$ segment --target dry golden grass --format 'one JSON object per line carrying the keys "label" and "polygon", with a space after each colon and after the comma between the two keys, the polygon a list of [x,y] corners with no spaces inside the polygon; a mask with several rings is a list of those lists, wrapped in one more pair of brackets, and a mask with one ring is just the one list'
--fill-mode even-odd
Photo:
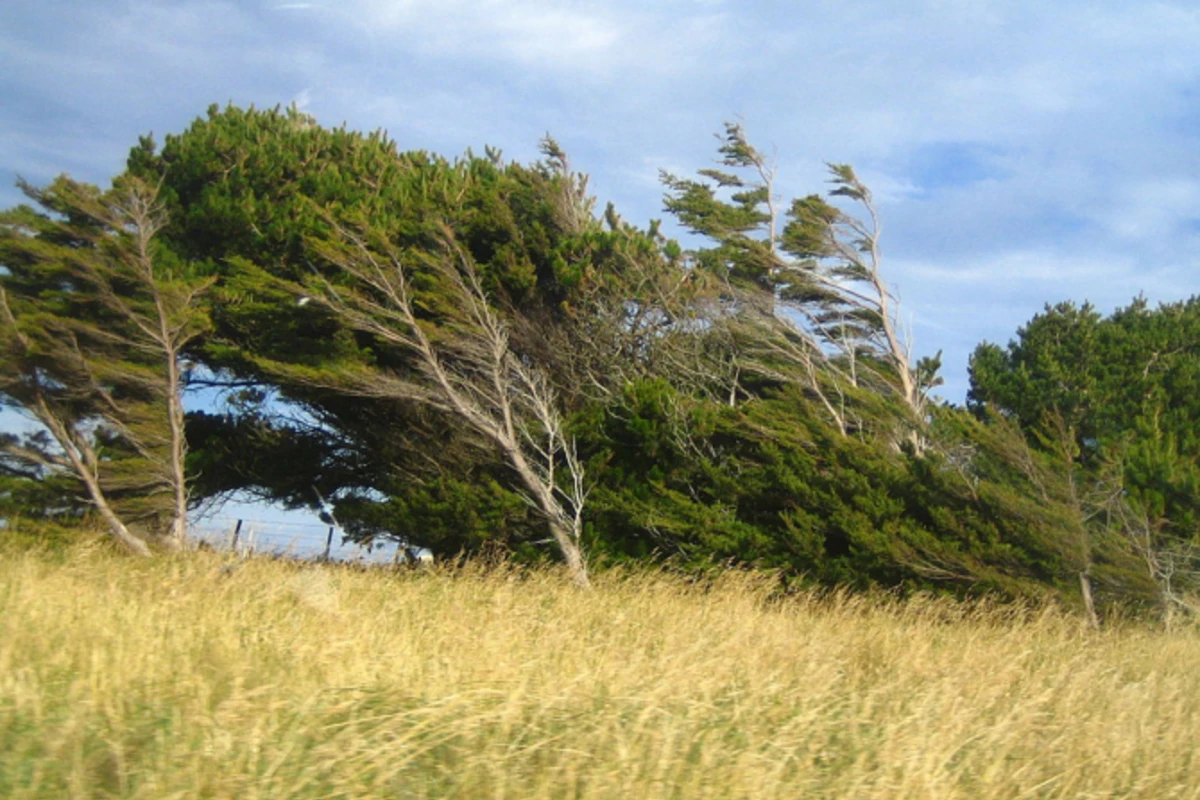
{"label": "dry golden grass", "polygon": [[181,798],[422,797],[519,798],[1055,798],[1200,796],[1200,638],[1195,631],[1160,632],[1135,626],[1092,635],[1076,620],[1054,612],[1026,614],[926,600],[899,604],[844,597],[765,603],[766,591],[743,575],[706,591],[665,576],[602,574],[593,593],[578,592],[557,575],[475,571],[392,575],[252,561],[229,573],[215,554],[199,554],[142,564],[83,547],[61,558],[7,551],[0,558],[0,796]]}

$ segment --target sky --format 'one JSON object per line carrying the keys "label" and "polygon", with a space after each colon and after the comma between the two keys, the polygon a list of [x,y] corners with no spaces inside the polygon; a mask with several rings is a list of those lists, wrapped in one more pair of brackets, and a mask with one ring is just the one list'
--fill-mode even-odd
{"label": "sky", "polygon": [[642,224],[663,216],[659,169],[685,175],[712,165],[723,120],[741,120],[754,144],[775,157],[781,200],[827,190],[825,163],[851,163],[874,191],[883,223],[883,272],[899,295],[917,356],[944,351],[945,398],[964,401],[969,353],[984,339],[1004,343],[1047,302],[1089,300],[1106,313],[1143,293],[1152,302],[1184,300],[1200,288],[1200,3],[1090,0],[810,0],[803,2],[740,0],[558,0],[172,0],[7,0],[0,9],[0,208],[19,203],[16,177],[43,184],[61,172],[102,184],[118,172],[139,135],[179,133],[212,103],[268,107],[295,103],[325,125],[388,131],[402,149],[425,149],[452,156],[493,145],[511,159],[534,160],[539,138],[550,132],[590,180],[600,208],[611,200],[626,220]]}

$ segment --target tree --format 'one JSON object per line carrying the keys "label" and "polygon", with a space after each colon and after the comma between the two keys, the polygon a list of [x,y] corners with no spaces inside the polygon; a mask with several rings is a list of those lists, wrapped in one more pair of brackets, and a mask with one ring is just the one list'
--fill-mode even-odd
{"label": "tree", "polygon": [[[574,582],[585,588],[589,583],[582,542],[584,506],[587,494],[583,468],[572,442],[565,433],[553,390],[543,373],[510,350],[508,328],[490,305],[473,262],[447,229],[440,249],[423,257],[418,267],[408,264],[386,238],[368,230],[353,231],[331,220],[333,239],[313,244],[326,260],[338,265],[352,281],[339,284],[324,279],[313,284],[323,303],[352,328],[370,334],[380,343],[407,351],[415,360],[411,370],[337,375],[337,386],[358,395],[417,402],[450,416],[497,450],[523,486],[530,504],[541,514]],[[417,292],[414,282],[437,282],[440,292]],[[305,380],[320,382],[328,379],[315,374]],[[436,295],[437,305],[428,313]]]}
{"label": "tree", "polygon": [[1117,536],[1080,536],[1083,518],[1052,458],[1031,448],[1012,424],[988,425],[959,409],[937,406],[928,430],[932,445],[922,458],[869,439],[842,435],[792,383],[734,407],[711,399],[686,395],[662,379],[634,382],[575,429],[595,487],[589,499],[589,528],[597,557],[609,561],[659,559],[683,568],[711,568],[736,564],[777,571],[780,579],[864,588],[871,586],[1032,599],[1059,596],[1083,607],[1080,573],[1096,588],[1096,603],[1145,599],[1147,586],[1136,561]]}
{"label": "tree", "polygon": [[1064,467],[1077,476],[1093,533],[1120,532],[1139,553],[1171,606],[1181,590],[1200,576],[1197,548],[1200,543],[1200,440],[1195,425],[1200,413],[1200,303],[1196,298],[1151,309],[1141,298],[1105,318],[1088,304],[1061,303],[1047,308],[1022,327],[1006,348],[983,342],[971,357],[969,405],[977,415],[996,413],[1012,419],[1042,452],[1067,452]]}
{"label": "tree", "polygon": [[909,439],[919,453],[923,448],[922,430],[926,421],[928,391],[939,384],[940,354],[912,363],[911,345],[898,312],[899,302],[881,273],[880,219],[870,191],[848,164],[830,164],[832,197],[843,197],[859,205],[866,218],[858,218],[836,208],[816,195],[794,201],[789,213],[789,222],[783,233],[783,249],[798,260],[788,271],[783,294],[799,303],[815,299],[816,310],[807,315],[822,339],[843,354],[852,383],[858,385],[860,373],[868,386],[897,398],[908,412],[912,427]]}
{"label": "tree", "polygon": [[[313,484],[336,503],[339,518],[355,537],[390,536],[420,543],[448,555],[496,543],[515,550],[544,531],[541,515],[526,510],[517,494],[529,491],[500,460],[487,457],[467,428],[421,403],[345,392],[320,381],[303,380],[280,366],[411,375],[421,364],[413,350],[389,345],[316,304],[299,306],[295,299],[315,275],[341,287],[348,275],[311,243],[329,237],[327,216],[359,222],[384,239],[411,265],[444,248],[446,228],[470,262],[495,316],[504,323],[510,352],[552,384],[560,414],[569,415],[591,398],[617,393],[626,379],[650,372],[688,373],[702,383],[703,348],[692,334],[691,298],[704,290],[688,277],[662,238],[624,223],[610,210],[607,230],[592,215],[584,177],[572,172],[561,148],[550,139],[543,143],[544,160],[528,165],[504,162],[495,150],[450,161],[424,152],[402,152],[384,135],[324,129],[297,110],[213,109],[182,134],[167,137],[161,149],[146,139],[130,155],[130,171],[160,184],[171,219],[161,238],[180,258],[206,264],[219,279],[212,290],[213,330],[195,354],[210,384],[231,390],[240,398],[226,414],[192,415],[199,492],[249,490],[293,506],[310,504]],[[421,271],[412,276],[420,314],[454,304]]]}
{"label": "tree", "polygon": [[[535,164],[505,163],[495,150],[454,160],[399,149],[384,135],[324,129],[296,110],[217,109],[159,149],[146,139],[130,154],[130,171],[105,192],[64,182],[32,194],[44,210],[16,209],[3,217],[3,394],[48,421],[40,436],[0,438],[0,508],[40,503],[46,520],[66,519],[85,503],[128,529],[131,522],[163,517],[178,538],[190,488],[199,498],[244,490],[298,507],[327,496],[355,539],[387,536],[449,554],[497,544],[519,557],[552,549],[585,586],[590,561],[656,559],[696,568],[731,562],[778,570],[783,579],[1032,596],[1052,590],[1101,612],[1108,599],[1140,596],[1149,575],[1179,599],[1194,509],[1196,436],[1188,425],[1200,375],[1192,366],[1190,307],[1160,317],[1133,307],[1114,324],[1062,318],[1033,327],[1030,366],[997,348],[981,351],[979,416],[927,403],[938,359],[912,360],[893,294],[882,273],[878,216],[870,192],[849,167],[831,164],[832,192],[783,204],[775,196],[775,167],[733,124],[721,136],[719,166],[690,181],[667,176],[667,209],[708,242],[688,255],[659,232],[628,225],[611,208],[595,219],[585,182],[551,138]],[[226,392],[226,408],[183,416],[180,396],[188,371]]]}
{"label": "tree", "polygon": [[694,254],[699,267],[736,285],[756,289],[768,309],[773,309],[780,263],[778,259],[778,233],[779,219],[774,192],[775,167],[766,155],[749,144],[743,125],[727,121],[724,133],[716,136],[721,143],[719,164],[729,169],[702,169],[697,172],[705,181],[685,180],[663,170],[659,177],[668,190],[663,209],[672,214],[689,230],[713,241],[716,247],[701,249]]}
{"label": "tree", "polygon": [[45,189],[22,186],[44,213],[23,206],[0,217],[0,256],[7,273],[0,279],[0,334],[4,349],[0,387],[5,403],[28,413],[47,430],[55,443],[36,436],[6,443],[9,455],[47,471],[69,470],[81,481],[91,502],[115,538],[137,554],[149,554],[146,544],[130,531],[128,519],[145,522],[163,514],[162,493],[166,492],[167,541],[177,547],[185,541],[188,500],[183,402],[185,349],[206,330],[207,318],[198,301],[212,281],[192,275],[155,240],[166,221],[154,189],[134,178],[120,179],[108,192],[61,177]]}
{"label": "tree", "polygon": [[971,383],[968,395],[968,407],[980,411],[990,405],[1015,418],[1025,432],[1034,432],[1056,417],[1075,432],[1082,456],[1090,454],[1096,442],[1094,404],[1102,398],[1096,393],[1099,362],[1101,315],[1089,303],[1079,307],[1069,301],[1046,309],[1017,331],[1017,336],[1005,350],[992,343],[982,343],[975,350],[969,366]]}
{"label": "tree", "polygon": [[728,285],[727,315],[717,326],[728,326],[740,368],[774,381],[798,381],[817,400],[844,435],[861,427],[862,417],[852,418],[859,388],[898,400],[907,418],[904,436],[918,451],[922,450],[928,390],[937,384],[938,357],[911,364],[911,351],[898,315],[896,298],[881,274],[880,223],[870,192],[848,165],[830,165],[834,196],[859,204],[865,219],[856,218],[816,195],[794,200],[782,218],[774,191],[775,169],[765,155],[749,143],[742,125],[727,123],[719,152],[724,170],[700,169],[701,180],[685,180],[664,172],[662,179],[668,190],[665,206],[686,228],[711,240],[715,246],[694,251],[697,269],[716,275]]}

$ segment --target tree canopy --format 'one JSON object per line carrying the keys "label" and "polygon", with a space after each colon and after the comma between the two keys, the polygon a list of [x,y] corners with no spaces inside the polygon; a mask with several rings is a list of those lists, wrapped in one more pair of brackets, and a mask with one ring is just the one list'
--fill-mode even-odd
{"label": "tree canopy", "polygon": [[1195,298],[1151,308],[1142,297],[1104,317],[1091,306],[1067,302],[1049,306],[1021,329],[1006,348],[984,342],[972,355],[969,405],[978,414],[999,413],[1013,420],[1040,451],[1061,451],[1087,480],[1106,488],[1105,499],[1094,511],[1135,531],[1153,571],[1181,579],[1194,569],[1200,537],[1200,442],[1195,425],[1200,416],[1200,299]]}

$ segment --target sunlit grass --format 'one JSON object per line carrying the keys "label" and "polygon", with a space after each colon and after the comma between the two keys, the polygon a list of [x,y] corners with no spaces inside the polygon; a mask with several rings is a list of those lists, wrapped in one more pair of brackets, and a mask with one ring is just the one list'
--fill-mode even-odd
{"label": "sunlit grass", "polygon": [[575,591],[559,574],[492,571],[386,573],[249,560],[232,571],[218,555],[196,554],[143,564],[85,546],[62,558],[0,550],[0,796],[186,798],[394,797],[835,798],[1200,797],[1200,636],[1190,629],[1167,633],[1133,625],[1094,634],[1070,616],[918,600],[902,604],[839,596],[770,600],[763,582],[735,575],[706,590],[669,577],[612,573],[598,576],[594,593]]}

